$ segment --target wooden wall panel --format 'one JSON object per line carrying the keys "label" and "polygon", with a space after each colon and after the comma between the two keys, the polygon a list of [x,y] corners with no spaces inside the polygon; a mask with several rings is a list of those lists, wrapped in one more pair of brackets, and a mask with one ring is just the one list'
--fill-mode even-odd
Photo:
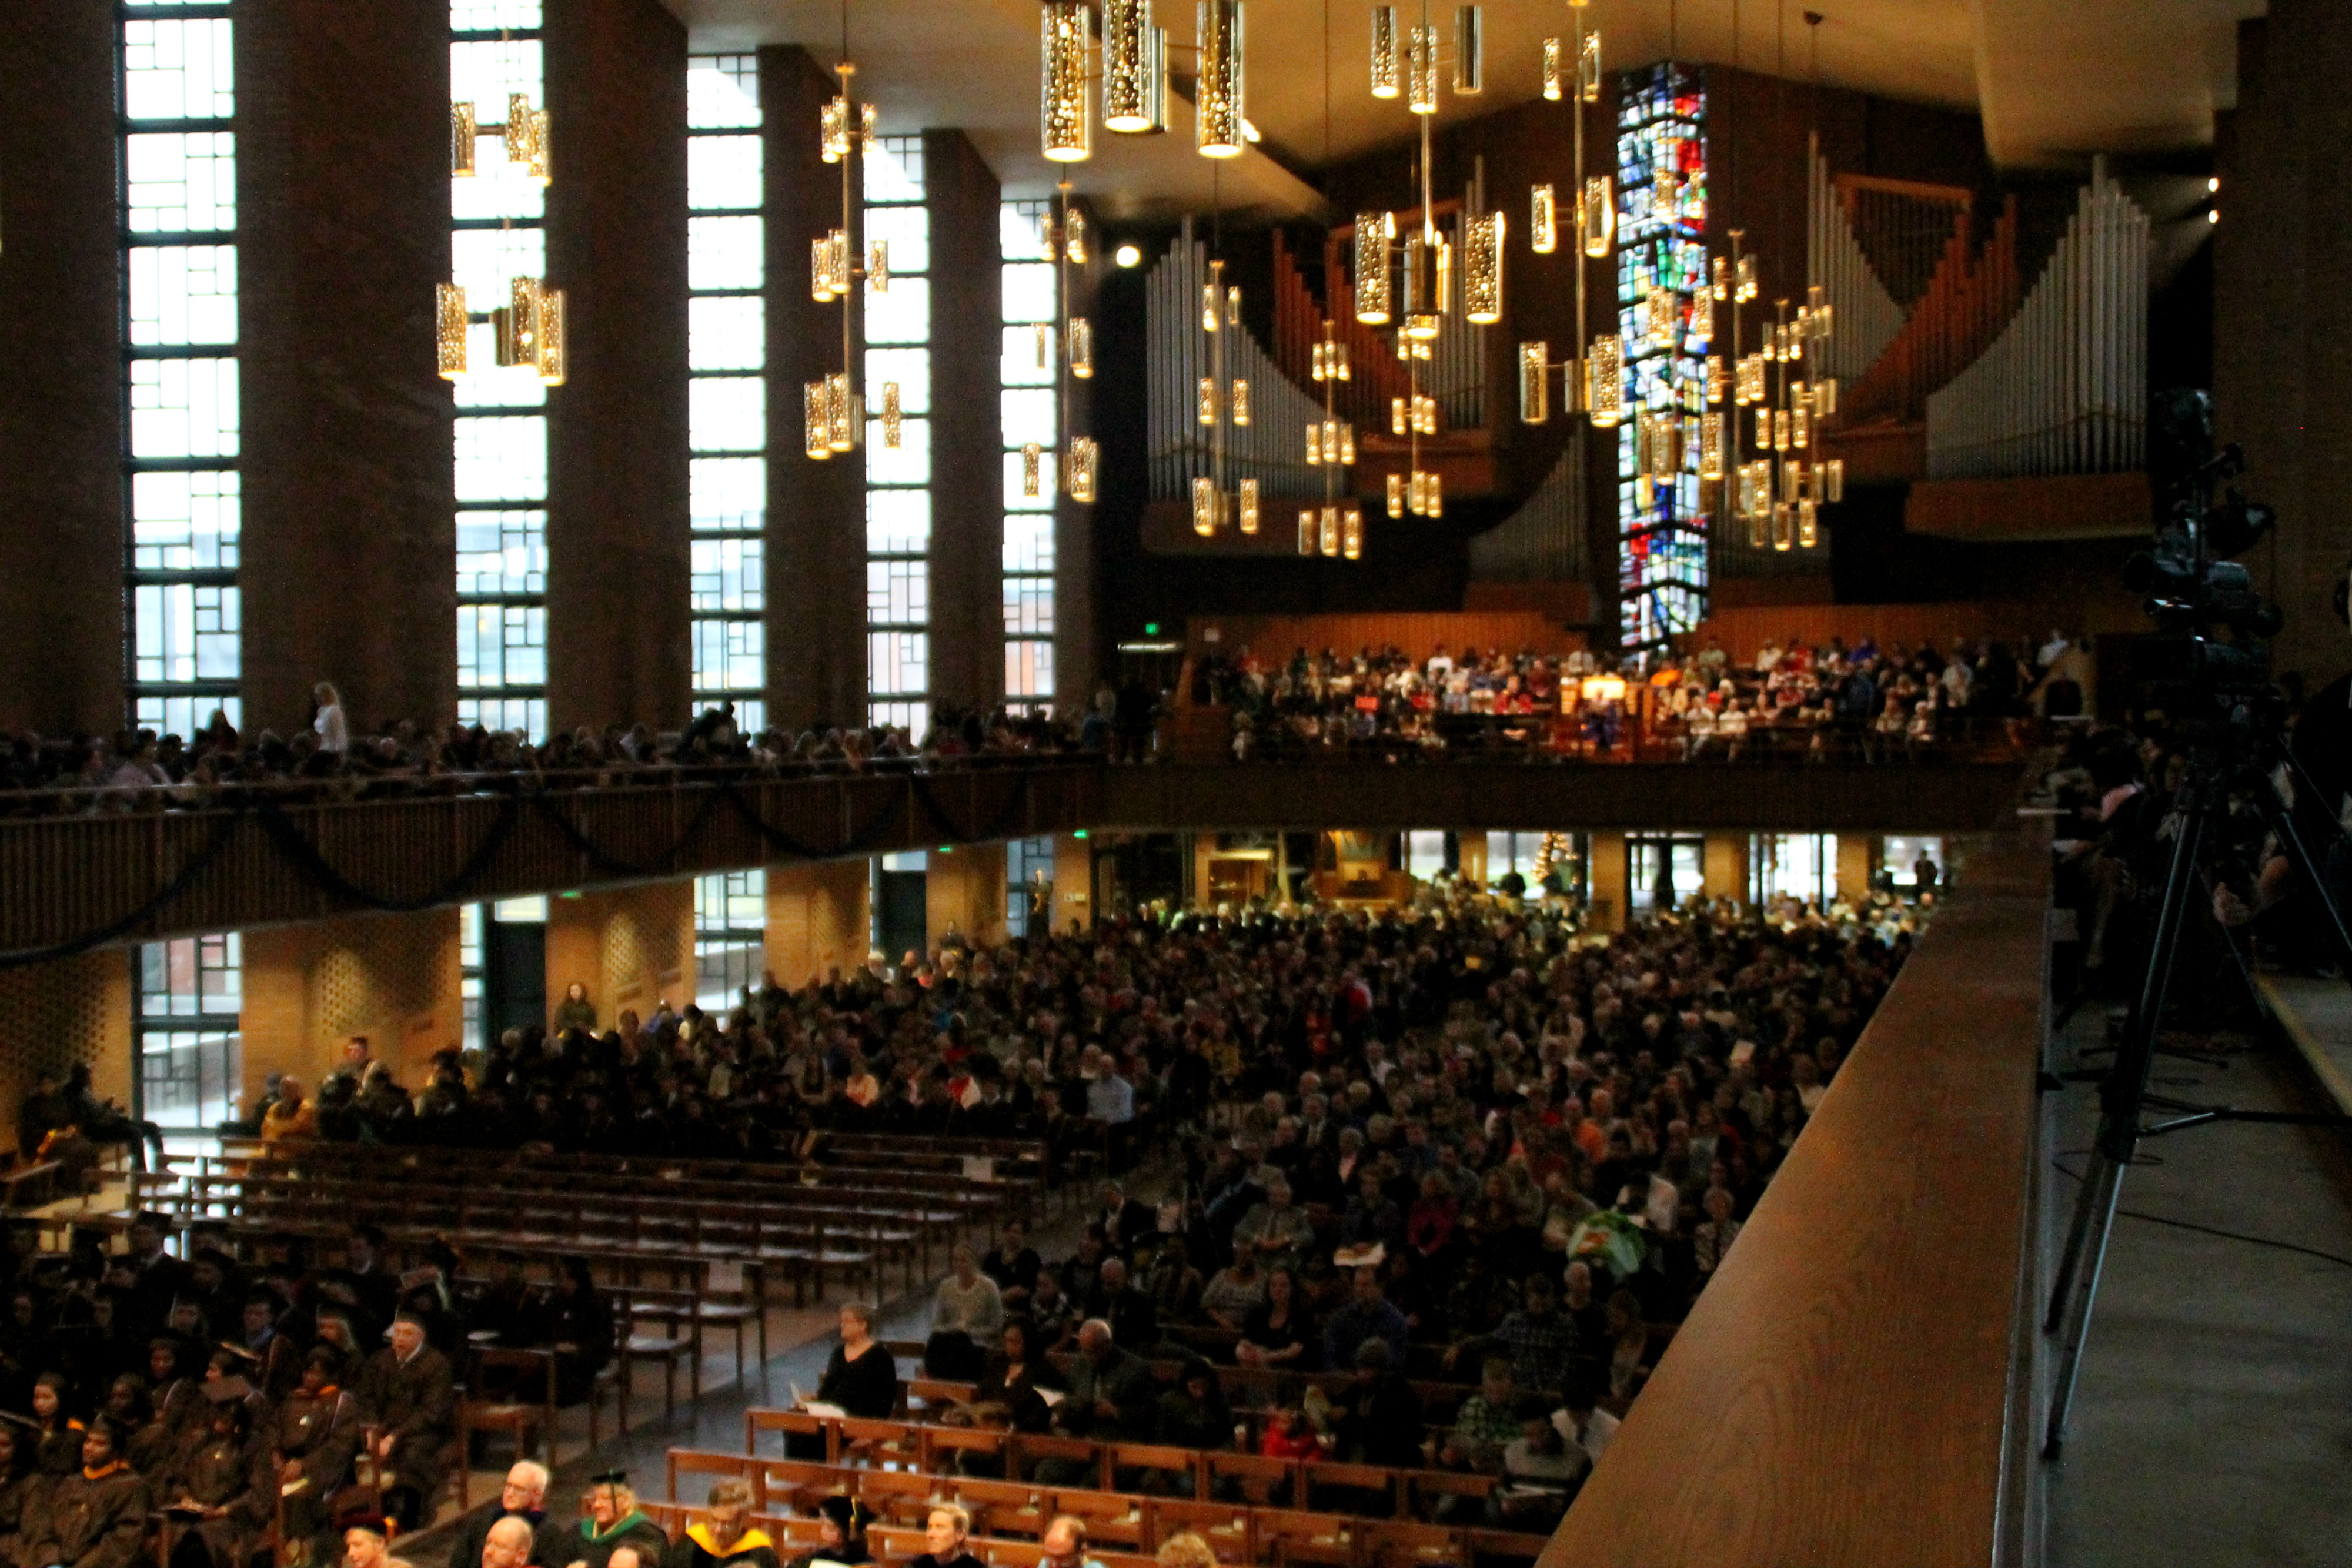
{"label": "wooden wall panel", "polygon": [[1287,658],[1298,647],[1351,654],[1363,646],[1396,646],[1411,657],[1425,660],[1441,642],[1456,653],[1466,646],[1562,654],[1584,646],[1582,632],[1571,632],[1548,614],[1528,611],[1371,613],[1317,615],[1243,615],[1198,618],[1188,623],[1188,643],[1196,654],[1216,647],[1234,654],[1245,643],[1264,658]]}

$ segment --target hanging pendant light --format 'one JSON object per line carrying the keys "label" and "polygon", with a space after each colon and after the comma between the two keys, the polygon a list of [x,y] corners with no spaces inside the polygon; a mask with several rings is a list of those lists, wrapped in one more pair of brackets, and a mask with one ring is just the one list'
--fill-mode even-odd
{"label": "hanging pendant light", "polygon": [[1504,262],[1506,223],[1504,214],[1498,211],[1466,217],[1464,224],[1465,271],[1464,292],[1464,318],[1472,324],[1491,325],[1501,320],[1504,306]]}
{"label": "hanging pendant light", "polygon": [[1197,14],[1199,74],[1196,88],[1196,148],[1202,156],[1220,159],[1239,157],[1244,149],[1244,21],[1242,0],[1199,0]]}
{"label": "hanging pendant light", "polygon": [[1062,162],[1082,161],[1090,156],[1089,89],[1087,70],[1090,13],[1084,0],[1044,0],[1041,10],[1041,127],[1043,156],[1049,161]]}

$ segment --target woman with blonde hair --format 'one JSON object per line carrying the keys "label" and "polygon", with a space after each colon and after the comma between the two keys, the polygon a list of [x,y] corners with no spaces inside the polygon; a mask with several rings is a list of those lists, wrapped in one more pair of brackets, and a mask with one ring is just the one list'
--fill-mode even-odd
{"label": "woman with blonde hair", "polygon": [[313,686],[313,698],[316,710],[312,727],[320,737],[320,749],[340,758],[349,752],[351,742],[347,720],[339,693],[332,684],[321,682]]}

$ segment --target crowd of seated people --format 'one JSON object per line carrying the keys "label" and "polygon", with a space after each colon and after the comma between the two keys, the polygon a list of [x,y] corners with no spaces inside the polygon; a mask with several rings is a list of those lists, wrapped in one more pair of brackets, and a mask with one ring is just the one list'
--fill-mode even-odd
{"label": "crowd of seated people", "polygon": [[458,1457],[457,1382],[469,1343],[552,1347],[582,1375],[557,1391],[576,1398],[613,1348],[614,1308],[575,1261],[554,1288],[529,1289],[509,1274],[471,1280],[446,1249],[396,1279],[380,1266],[378,1233],[355,1227],[337,1268],[312,1267],[301,1242],[283,1241],[266,1265],[241,1262],[222,1232],[197,1226],[184,1258],[167,1251],[165,1218],[143,1213],[131,1221],[126,1250],[109,1252],[82,1232],[68,1251],[41,1251],[30,1228],[10,1232],[8,1313],[0,1326],[0,1560],[14,1568],[129,1568],[152,1559],[170,1568],[244,1568],[269,1538],[282,1564],[331,1548],[347,1523],[383,1538],[384,1514],[404,1529],[431,1517]]}
{"label": "crowd of seated people", "polygon": [[1299,649],[1286,662],[1266,662],[1245,646],[1233,655],[1211,654],[1196,666],[1195,697],[1232,710],[1234,755],[1242,760],[1342,751],[1396,759],[1497,752],[1620,759],[1839,753],[1877,761],[1964,739],[2016,746],[2028,715],[2063,719],[2084,713],[2093,674],[2087,644],[2055,632],[2038,647],[1984,639],[1953,653],[1833,639],[1821,647],[1769,641],[1752,662],[1736,665],[1716,642],[1664,655],[1644,671],[1619,670],[1591,653],[1451,650],[1442,643],[1423,661],[1391,645],[1347,656]]}
{"label": "crowd of seated people", "polygon": [[[1230,1449],[1236,1427],[1215,1364],[1345,1375],[1341,1389],[1279,1379],[1275,1408],[1249,1426],[1255,1452],[1404,1467],[1456,1466],[1513,1478],[1493,1506],[1527,1528],[1548,1528],[1654,1362],[1663,1326],[1678,1321],[1725,1257],[1907,954],[1911,936],[1817,917],[1770,924],[1705,908],[1652,922],[1601,945],[1578,946],[1558,911],[1496,907],[1486,918],[1181,921],[1126,942],[1072,943],[1084,1035],[1137,1039],[1165,1101],[1185,1103],[1177,1176],[1156,1205],[1107,1184],[1068,1257],[1044,1260],[1018,1225],[982,1256],[960,1249],[936,1299],[926,1371],[974,1385],[969,1403],[941,1418],[1072,1437]],[[883,1410],[887,1375],[851,1382],[845,1368],[887,1354],[845,1320],[845,1346],[818,1396]],[[1443,1435],[1425,1430],[1417,1377],[1478,1385]],[[1048,980],[1059,942],[1007,963]],[[1182,1363],[1172,1383],[1152,1375],[1150,1360]]]}
{"label": "crowd of seated people", "polygon": [[459,723],[436,728],[404,721],[375,736],[349,735],[331,688],[323,688],[313,726],[289,735],[241,733],[220,709],[190,738],[138,727],[104,738],[85,735],[47,737],[23,730],[0,736],[0,815],[42,815],[215,805],[257,789],[280,800],[303,795],[358,799],[667,781],[726,775],[782,776],[952,765],[961,758],[1104,751],[1112,743],[1111,703],[1101,700],[1077,722],[1052,716],[938,706],[919,741],[901,727],[883,726],[747,733],[738,727],[732,702],[704,709],[683,731],[657,731],[646,725],[576,729],[535,745],[519,733]]}

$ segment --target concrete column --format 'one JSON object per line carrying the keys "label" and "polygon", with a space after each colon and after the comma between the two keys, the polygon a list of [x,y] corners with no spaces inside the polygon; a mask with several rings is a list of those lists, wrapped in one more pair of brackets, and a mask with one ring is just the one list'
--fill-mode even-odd
{"label": "concrete column", "polygon": [[1488,859],[1488,844],[1485,831],[1462,831],[1457,835],[1458,852],[1457,879],[1465,884],[1483,886],[1487,883]]}
{"label": "concrete column", "polygon": [[47,734],[110,733],[125,719],[123,421],[113,6],[40,4],[0,6],[0,169],[5,169],[5,245],[0,250],[0,727],[28,727]]}
{"label": "concrete column", "polygon": [[455,636],[423,632],[455,625],[454,515],[450,388],[436,374],[434,285],[449,277],[447,6],[437,0],[247,0],[236,28],[239,172],[240,379],[243,426],[242,692],[247,730],[305,727],[314,682],[336,684],[356,733],[404,718],[438,726],[455,716]]}
{"label": "concrete column", "polygon": [[840,225],[845,178],[855,201],[860,170],[855,154],[842,165],[825,165],[818,152],[821,107],[838,93],[837,78],[798,46],[759,50],[763,128],[765,244],[770,282],[766,302],[769,441],[766,571],[768,695],[770,724],[785,728],[863,723],[866,688],[864,461],[860,452],[814,462],[804,455],[803,385],[843,368],[842,309],[852,313],[851,349],[860,354],[860,294],[854,290],[845,305],[816,305],[810,297],[810,243]]}
{"label": "concrete column", "polygon": [[547,9],[543,55],[556,168],[546,207],[549,283],[568,292],[570,381],[549,395],[548,651],[550,727],[637,722],[677,727],[688,718],[690,684],[687,250],[686,28],[656,0],[568,0]]}
{"label": "concrete column", "polygon": [[930,235],[931,499],[929,678],[933,706],[987,707],[1000,700],[1004,686],[1003,572],[1002,268],[999,182],[965,133],[951,130],[924,132],[924,167]]}
{"label": "concrete column", "polygon": [[935,951],[951,930],[959,932],[973,948],[996,946],[1005,941],[1007,911],[1006,853],[1003,843],[960,846],[952,853],[932,852],[929,858],[926,885],[927,920],[929,944]]}
{"label": "concrete column", "polygon": [[[1055,630],[1054,660],[1055,706],[1075,716],[1092,699],[1097,675],[1094,605],[1094,526],[1102,493],[1102,477],[1098,469],[1097,504],[1080,506],[1064,493],[1056,502],[1055,535]],[[1094,318],[1098,278],[1110,263],[1092,204],[1074,201],[1071,209],[1084,212],[1089,226],[1088,261],[1066,267],[1067,308],[1072,316]],[[1069,380],[1062,408],[1066,439],[1095,434],[1094,390],[1101,377],[1112,373],[1098,349],[1097,378]]]}
{"label": "concrete column", "polygon": [[1094,861],[1091,839],[1067,833],[1057,836],[1055,841],[1053,930],[1066,934],[1075,924],[1078,929],[1091,931],[1094,922]]}
{"label": "concrete column", "polygon": [[871,862],[863,859],[770,866],[766,873],[766,924],[764,947],[766,967],[786,988],[796,990],[814,981],[824,981],[835,967],[846,972],[862,965],[871,946]]}
{"label": "concrete column", "polygon": [[243,936],[242,1071],[247,1104],[261,1093],[268,1071],[292,1072],[310,1090],[341,1061],[342,1047],[352,1035],[367,1035],[373,1057],[389,1064],[405,1088],[421,1089],[426,1065],[436,1052],[463,1045],[459,911],[451,906],[411,914],[363,915],[248,930]]}
{"label": "concrete column", "polygon": [[610,1028],[624,1009],[647,1019],[660,1001],[680,1009],[695,999],[694,885],[690,879],[550,898],[546,936],[546,996],[551,1012],[575,980],[586,986],[604,1027]]}
{"label": "concrete column", "polygon": [[1867,896],[1872,876],[1876,870],[1881,841],[1877,834],[1844,833],[1836,836],[1835,895],[1856,903]]}
{"label": "concrete column", "polygon": [[132,1105],[133,1051],[131,1042],[131,956],[121,949],[110,949],[0,972],[0,1145],[15,1146],[19,1105],[43,1071],[63,1076],[78,1061],[90,1065],[94,1092],[127,1106]]}
{"label": "concrete column", "polygon": [[1612,933],[1625,929],[1629,894],[1626,837],[1621,832],[1595,831],[1590,835],[1590,874],[1591,929]]}
{"label": "concrete column", "polygon": [[1748,899],[1748,834],[1713,831],[1706,836],[1703,852],[1703,890],[1709,898],[1728,898],[1744,904]]}

